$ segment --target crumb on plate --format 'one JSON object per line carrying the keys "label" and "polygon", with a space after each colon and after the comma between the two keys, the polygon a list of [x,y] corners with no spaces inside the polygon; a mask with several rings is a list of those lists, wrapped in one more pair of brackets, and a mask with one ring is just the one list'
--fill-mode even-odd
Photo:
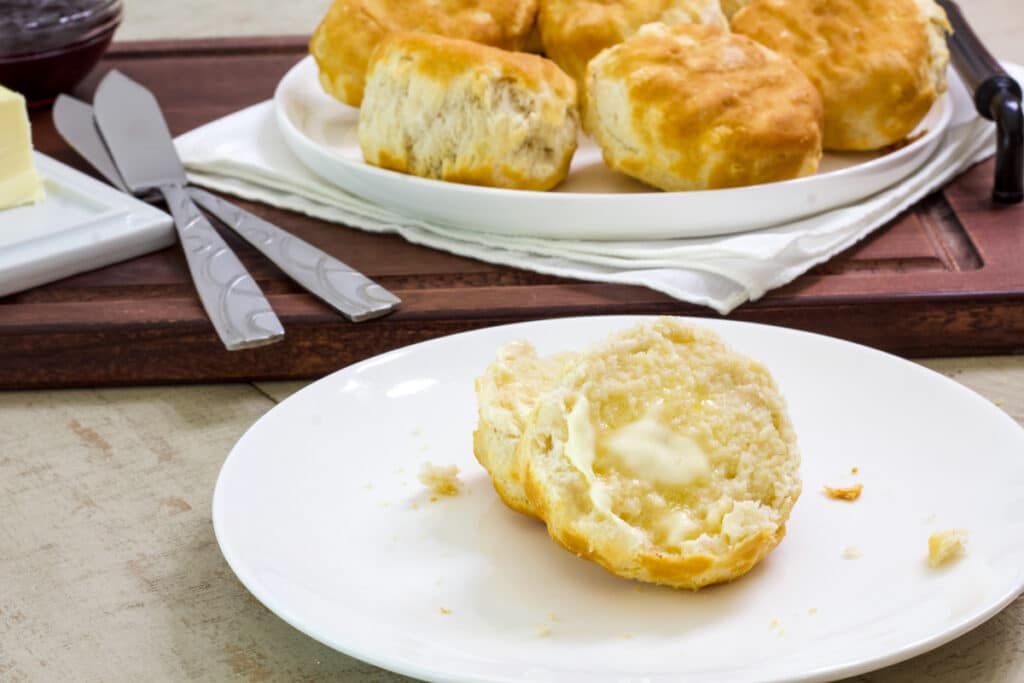
{"label": "crumb on plate", "polygon": [[546,624],[540,624],[535,627],[535,632],[538,637],[543,638],[550,636],[551,631],[550,627]]}
{"label": "crumb on plate", "polygon": [[826,485],[824,488],[825,493],[832,499],[851,501],[857,500],[860,496],[863,489],[863,484],[856,484],[849,487],[841,487],[837,488]]}
{"label": "crumb on plate", "polygon": [[844,548],[842,552],[842,557],[845,559],[860,559],[863,555],[862,551],[857,547],[852,545]]}
{"label": "crumb on plate", "polygon": [[445,615],[449,615],[452,613],[450,609],[444,607],[440,607],[440,612]]}
{"label": "crumb on plate", "polygon": [[818,610],[818,608],[814,607],[812,607],[808,609],[808,615],[814,616],[813,615],[817,614]]}
{"label": "crumb on plate", "polygon": [[859,467],[854,466],[851,470],[851,474],[855,475],[859,473]]}
{"label": "crumb on plate", "polygon": [[420,482],[435,493],[441,495],[453,496],[459,493],[463,485],[458,476],[459,471],[457,465],[441,466],[436,466],[426,461],[420,469],[418,477]]}
{"label": "crumb on plate", "polygon": [[967,537],[967,531],[962,529],[951,529],[931,534],[928,539],[928,561],[930,567],[937,568],[962,555],[964,550]]}

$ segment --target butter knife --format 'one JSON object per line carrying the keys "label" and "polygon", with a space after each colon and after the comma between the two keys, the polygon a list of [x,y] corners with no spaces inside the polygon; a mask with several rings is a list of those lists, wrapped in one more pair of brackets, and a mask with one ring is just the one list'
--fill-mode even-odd
{"label": "butter knife", "polygon": [[[338,259],[265,220],[199,188],[189,186],[186,191],[195,202],[245,239],[296,282],[355,323],[389,314],[401,304],[400,299],[386,289]],[[119,175],[96,128],[92,108],[87,104],[66,95],[60,95],[54,105],[53,114],[55,126],[66,142],[114,186],[129,192]]]}
{"label": "butter knife", "polygon": [[95,95],[94,114],[101,135],[124,184],[136,196],[155,190],[161,193],[170,209],[199,298],[218,335],[228,350],[250,348],[280,341],[284,335],[284,329],[256,282],[187,194],[185,172],[177,156],[168,128],[155,98],[149,91],[116,71],[111,71],[102,80]]}

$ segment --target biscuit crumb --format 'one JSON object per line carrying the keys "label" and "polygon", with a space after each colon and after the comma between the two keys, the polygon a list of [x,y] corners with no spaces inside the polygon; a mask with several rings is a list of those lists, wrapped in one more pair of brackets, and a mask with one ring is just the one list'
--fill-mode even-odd
{"label": "biscuit crumb", "polygon": [[444,607],[440,607],[440,612],[445,615],[449,615],[452,613],[451,610]]}
{"label": "biscuit crumb", "polygon": [[778,619],[772,619],[769,624],[770,628],[775,629],[779,627],[779,623]]}
{"label": "biscuit crumb", "polygon": [[625,634],[621,636],[622,639],[627,640],[631,640],[633,639],[633,635],[631,634]]}
{"label": "biscuit crumb", "polygon": [[427,461],[420,469],[418,477],[420,482],[435,493],[440,495],[453,496],[459,493],[463,485],[458,476],[458,467],[454,465],[444,466],[436,466]]}
{"label": "biscuit crumb", "polygon": [[1003,405],[1003,401],[999,399],[998,399],[994,401],[994,403],[997,407],[1001,407]]}
{"label": "biscuit crumb", "polygon": [[535,627],[535,632],[538,637],[543,638],[550,636],[551,630],[549,626],[545,624],[540,624]]}
{"label": "biscuit crumb", "polygon": [[560,617],[556,613],[552,612],[548,614],[548,619],[552,622],[556,622],[560,621]]}
{"label": "biscuit crumb", "polygon": [[808,615],[812,616],[818,613],[818,608],[814,607],[808,609]]}
{"label": "biscuit crumb", "polygon": [[967,531],[962,529],[952,529],[934,533],[928,537],[928,562],[930,567],[935,568],[939,567],[962,555],[967,537]]}
{"label": "biscuit crumb", "polygon": [[856,546],[848,546],[843,549],[842,554],[843,559],[860,559],[863,555],[862,551]]}
{"label": "biscuit crumb", "polygon": [[853,475],[855,475],[859,473],[859,468],[855,466],[853,468],[852,466],[851,473]]}
{"label": "biscuit crumb", "polygon": [[857,500],[860,496],[863,489],[863,484],[856,484],[852,486],[843,488],[842,487],[836,488],[825,485],[824,490],[829,497],[833,499],[851,501]]}
{"label": "biscuit crumb", "polygon": [[431,496],[429,499],[430,502],[433,503],[437,502],[440,499],[436,496]]}

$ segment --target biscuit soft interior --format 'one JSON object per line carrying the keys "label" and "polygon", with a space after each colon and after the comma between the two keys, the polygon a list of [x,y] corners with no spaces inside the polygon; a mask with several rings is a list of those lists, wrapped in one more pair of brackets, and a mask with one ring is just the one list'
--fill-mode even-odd
{"label": "biscuit soft interior", "polygon": [[554,539],[574,553],[597,562],[614,574],[686,589],[741,577],[774,548],[784,535],[787,517],[801,490],[796,440],[783,400],[764,366],[730,350],[714,334],[667,318],[615,335],[587,352],[540,399],[519,446],[526,493]]}
{"label": "biscuit soft interior", "polygon": [[368,66],[365,97],[360,111],[359,140],[366,161],[374,165],[419,176],[469,184],[519,189],[548,190],[566,178],[577,140],[578,119],[575,84],[551,62],[535,55],[510,52],[465,41],[417,33],[394,33],[382,41]]}

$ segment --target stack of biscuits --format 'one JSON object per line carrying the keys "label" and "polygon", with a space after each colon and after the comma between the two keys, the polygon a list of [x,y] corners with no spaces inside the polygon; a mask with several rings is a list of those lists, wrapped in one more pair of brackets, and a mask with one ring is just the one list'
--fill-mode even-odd
{"label": "stack of biscuits", "polygon": [[672,318],[662,318],[613,334],[581,352],[540,358],[527,342],[513,342],[499,349],[496,358],[476,383],[479,417],[473,441],[476,458],[489,471],[498,495],[511,509],[543,520],[552,538],[574,554],[597,563],[615,575],[689,590],[738,578],[750,570],[783,539],[789,514],[801,491],[797,444],[784,401],[768,371],[759,363],[729,348],[714,333]]}
{"label": "stack of biscuits", "polygon": [[580,128],[600,145],[607,165],[659,189],[674,191],[736,187],[791,179],[816,173],[823,150],[878,150],[905,140],[945,89],[947,19],[942,9],[930,0],[336,0],[310,40],[324,90],[346,104],[360,108],[359,141],[368,164],[428,178],[502,188],[548,191],[567,176]]}

